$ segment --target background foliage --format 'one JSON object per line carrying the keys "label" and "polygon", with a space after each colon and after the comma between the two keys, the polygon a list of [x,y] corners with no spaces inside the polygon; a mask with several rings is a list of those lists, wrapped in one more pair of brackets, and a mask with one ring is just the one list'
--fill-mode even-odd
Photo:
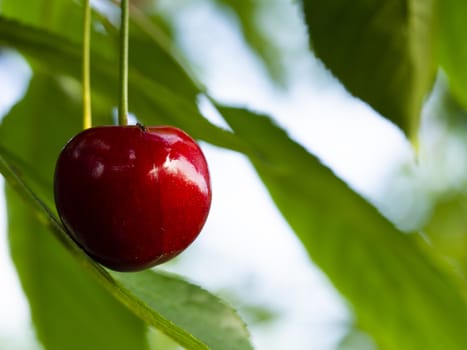
{"label": "background foliage", "polygon": [[[460,0],[340,1],[304,0],[298,4],[283,0],[212,1],[208,2],[236,20],[238,30],[279,93],[285,95],[301,55],[315,55],[351,94],[371,106],[380,116],[398,127],[412,143],[412,159],[397,173],[398,180],[413,183],[425,195],[411,207],[424,206],[425,212],[404,212],[404,220],[393,214],[408,197],[403,195],[395,200],[371,201],[341,179],[313,153],[291,138],[269,115],[234,106],[215,96],[203,85],[203,71],[177,47],[177,25],[182,12],[195,11],[196,1],[133,1],[131,19],[129,88],[130,110],[144,125],[169,124],[181,127],[200,140],[244,155],[251,163],[274,202],[303,245],[312,261],[326,274],[338,292],[345,298],[356,320],[340,344],[341,349],[379,348],[384,349],[467,349],[467,301],[465,277],[467,262],[466,215],[466,108],[465,25],[467,6]],[[252,349],[249,331],[236,312],[217,297],[180,277],[156,271],[126,274],[110,272],[89,260],[65,235],[54,210],[52,180],[55,159],[62,145],[80,129],[81,5],[80,1],[24,1],[2,0],[0,4],[0,48],[19,52],[34,72],[26,92],[0,124],[0,170],[7,182],[8,231],[11,254],[29,303],[38,339],[46,349],[156,348],[147,327],[156,328],[187,349]],[[93,113],[96,124],[110,124],[117,101],[118,5],[112,1],[93,1],[92,68]],[[291,10],[304,30],[277,31],[281,26],[280,8]],[[202,100],[223,119],[225,128],[213,123],[200,106]],[[300,51],[289,42],[304,37],[307,31],[310,49]],[[159,348],[174,348],[174,343],[167,340]]]}

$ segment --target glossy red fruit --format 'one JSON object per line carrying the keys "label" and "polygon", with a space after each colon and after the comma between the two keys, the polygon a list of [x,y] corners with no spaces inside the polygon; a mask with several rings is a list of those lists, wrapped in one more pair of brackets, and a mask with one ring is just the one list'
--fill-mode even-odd
{"label": "glossy red fruit", "polygon": [[210,179],[206,160],[201,150],[194,140],[181,130],[172,127],[104,126],[87,129],[71,139],[61,152],[56,165],[54,186],[56,206],[62,221],[72,238],[95,260],[112,269],[123,271],[134,271],[144,269],[163,262],[177,255],[191,244],[201,231],[207,217],[211,201]]}

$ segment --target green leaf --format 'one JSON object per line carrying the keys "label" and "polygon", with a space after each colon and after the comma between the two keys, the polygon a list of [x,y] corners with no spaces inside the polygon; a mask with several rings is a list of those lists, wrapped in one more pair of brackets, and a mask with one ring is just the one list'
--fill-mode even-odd
{"label": "green leaf", "polygon": [[467,317],[466,285],[451,269],[440,261],[417,234],[404,234],[400,232],[368,203],[349,188],[303,148],[288,138],[285,132],[273,124],[269,119],[244,110],[220,107],[221,113],[233,129],[250,147],[249,157],[278,207],[306,248],[311,258],[329,277],[336,287],[349,301],[353,307],[362,329],[369,332],[381,348],[392,349],[462,349],[467,347],[465,332]]}
{"label": "green leaf", "polygon": [[264,28],[262,28],[260,18],[260,13],[265,7],[271,5],[264,1],[252,0],[244,0],[240,1],[234,0],[217,0],[217,2],[235,13],[240,23],[240,29],[246,42],[263,63],[271,78],[276,82],[280,84],[284,84],[286,77],[285,68],[281,59],[281,51],[277,45],[272,39],[271,34],[266,32]]}
{"label": "green leaf", "polygon": [[444,0],[439,2],[440,34],[440,39],[439,48],[441,65],[448,77],[451,91],[454,95],[463,106],[465,108],[467,108],[467,70],[465,63],[467,60],[467,46],[465,39],[467,32],[466,17],[467,19],[467,2],[460,0]]}
{"label": "green leaf", "polygon": [[160,31],[153,20],[145,17],[146,20],[144,28],[148,31],[144,31],[134,23],[130,29],[130,37],[131,49],[129,53],[129,63],[132,67],[136,67],[148,77],[155,81],[162,83],[168,89],[172,91],[177,91],[178,95],[184,96],[187,100],[196,101],[196,97],[201,91],[194,83],[184,70],[183,71],[169,54],[154,44],[154,41],[149,34],[156,30],[159,36],[164,34]]}
{"label": "green leaf", "polygon": [[434,247],[449,258],[456,267],[467,277],[467,233],[466,229],[467,225],[467,198],[465,194],[458,193],[446,196],[437,202],[435,207],[428,223],[424,228],[424,232],[429,236]]}
{"label": "green leaf", "polygon": [[[186,97],[158,82],[156,78],[151,79],[151,74],[141,70],[141,66],[129,66],[130,111],[134,113],[140,121],[148,125],[167,124],[182,127],[194,137],[199,138],[216,145],[233,149],[242,149],[235,137],[228,131],[218,128],[206,120],[198,110],[197,101]],[[15,48],[48,69],[50,73],[67,75],[79,80],[81,75],[81,61],[80,46],[59,35],[54,34],[0,17],[0,44]],[[109,105],[117,106],[118,69],[116,63],[93,50],[91,67],[93,99],[102,99]],[[155,41],[148,41],[148,45],[155,45]],[[159,69],[172,69],[162,65]]]}
{"label": "green leaf", "polygon": [[382,115],[396,124],[411,137],[415,137],[418,130],[421,108],[425,97],[431,88],[436,71],[437,62],[435,58],[436,14],[434,0],[402,0],[398,1],[386,0],[329,1],[309,0],[302,0],[305,16],[309,31],[310,41],[315,53],[351,93],[369,104]]}
{"label": "green leaf", "polygon": [[51,1],[37,0],[29,0],[27,6],[25,6],[24,2],[12,0],[2,0],[0,3],[0,11],[3,16],[17,19],[24,23],[50,30],[62,31],[68,35],[72,35],[75,31],[69,29],[81,22],[80,13],[73,13],[72,11],[77,8],[76,3],[64,0],[55,0]]}
{"label": "green leaf", "polygon": [[430,214],[423,225],[423,231],[427,236],[434,248],[448,260],[462,275],[467,276],[467,178],[463,161],[467,156],[467,126],[466,122],[467,114],[448,88],[444,79],[438,79],[436,87],[436,92],[430,101],[431,109],[424,119],[424,130],[430,137],[424,138],[421,147],[420,171],[422,170],[422,177],[429,191],[430,196],[427,201],[431,202]]}
{"label": "green leaf", "polygon": [[[155,318],[153,323],[158,323],[162,331],[176,339],[182,335],[172,324],[168,324],[164,319],[174,322],[180,327],[194,335],[205,344],[206,348],[227,350],[244,349],[253,349],[248,340],[248,333],[245,326],[239,319],[237,314],[218,299],[202,289],[187,283],[171,275],[160,272],[156,274],[151,271],[144,271],[130,274],[115,272],[110,272],[113,278],[127,289],[143,303],[146,309],[143,313],[152,312],[147,317]],[[188,342],[179,342],[183,345]]]}
{"label": "green leaf", "polygon": [[[77,349],[98,349],[109,348],[122,350],[131,348],[148,349],[145,337],[146,327],[141,321],[113,298],[67,253],[39,222],[31,211],[11,188],[7,186],[8,231],[11,254],[29,303],[38,338],[47,349]],[[2,145],[6,145],[25,161],[34,164],[34,170],[25,169],[30,177],[35,176],[51,192],[51,181],[42,181],[52,177],[56,157],[70,131],[76,130],[79,123],[79,106],[62,92],[55,80],[41,76],[34,76],[24,100],[13,108],[0,126],[0,138]]]}
{"label": "green leaf", "polygon": [[336,350],[378,350],[372,341],[372,340],[368,335],[360,331],[359,329],[353,327],[348,330],[348,332],[340,342],[338,345]]}
{"label": "green leaf", "polygon": [[104,349],[108,348],[125,350],[133,348],[148,349],[145,336],[146,330],[145,324],[118,302],[84,270],[76,262],[63,248],[53,236],[44,228],[18,195],[7,187],[6,195],[8,206],[8,230],[11,254],[22,284],[23,289],[28,299],[37,337],[46,349],[61,350]]}

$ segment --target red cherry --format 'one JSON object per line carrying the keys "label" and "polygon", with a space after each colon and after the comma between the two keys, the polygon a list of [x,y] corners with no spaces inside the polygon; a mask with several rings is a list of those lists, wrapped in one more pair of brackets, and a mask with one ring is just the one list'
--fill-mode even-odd
{"label": "red cherry", "polygon": [[201,231],[209,211],[211,200],[210,178],[206,161],[202,151],[192,138],[182,131],[174,127],[102,126],[84,130],[69,141],[60,154],[56,165],[54,186],[56,206],[61,219],[69,234],[93,259],[112,269],[122,271],[137,271],[162,263],[177,255],[190,245]]}

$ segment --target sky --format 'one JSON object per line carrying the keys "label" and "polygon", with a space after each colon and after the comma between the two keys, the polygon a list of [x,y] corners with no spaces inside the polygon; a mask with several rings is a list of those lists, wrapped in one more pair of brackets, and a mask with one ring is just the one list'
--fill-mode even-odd
{"label": "sky", "polygon": [[[250,165],[242,155],[201,143],[211,170],[213,197],[211,213],[200,237],[175,264],[164,265],[160,268],[180,273],[211,291],[232,290],[240,299],[269,307],[280,316],[277,322],[252,328],[253,340],[258,349],[332,350],[344,333],[346,324],[351,318],[345,303],[335,291],[325,276],[312,264],[303,248],[272,202],[267,192]],[[236,24],[207,2],[201,2],[198,8],[177,12],[177,28],[179,32],[178,43],[200,72],[211,94],[219,100],[230,103],[249,106],[268,113],[292,136],[366,197],[377,201],[382,187],[392,175],[395,167],[411,159],[410,147],[400,131],[380,117],[369,107],[349,95],[312,55],[304,54],[290,73],[292,77],[289,91],[285,93],[272,86],[256,58],[248,50],[235,28]],[[9,257],[5,229],[6,223],[4,201],[0,196],[0,274],[2,281],[0,292],[0,341],[11,342],[11,350],[28,349],[33,338],[27,305]],[[22,83],[29,73],[23,63],[11,70],[10,61],[4,61],[0,68],[0,86],[10,86],[0,97],[0,114],[4,113],[22,90]],[[205,101],[200,101],[201,108],[212,121],[220,125],[225,125]],[[303,33],[289,45],[306,48],[305,37]],[[292,29],[303,32],[303,28],[293,20],[285,21]],[[285,18],[296,16],[293,9],[279,9]],[[167,6],[166,10],[170,15],[171,7]],[[222,41],[230,44],[218,45]]]}

